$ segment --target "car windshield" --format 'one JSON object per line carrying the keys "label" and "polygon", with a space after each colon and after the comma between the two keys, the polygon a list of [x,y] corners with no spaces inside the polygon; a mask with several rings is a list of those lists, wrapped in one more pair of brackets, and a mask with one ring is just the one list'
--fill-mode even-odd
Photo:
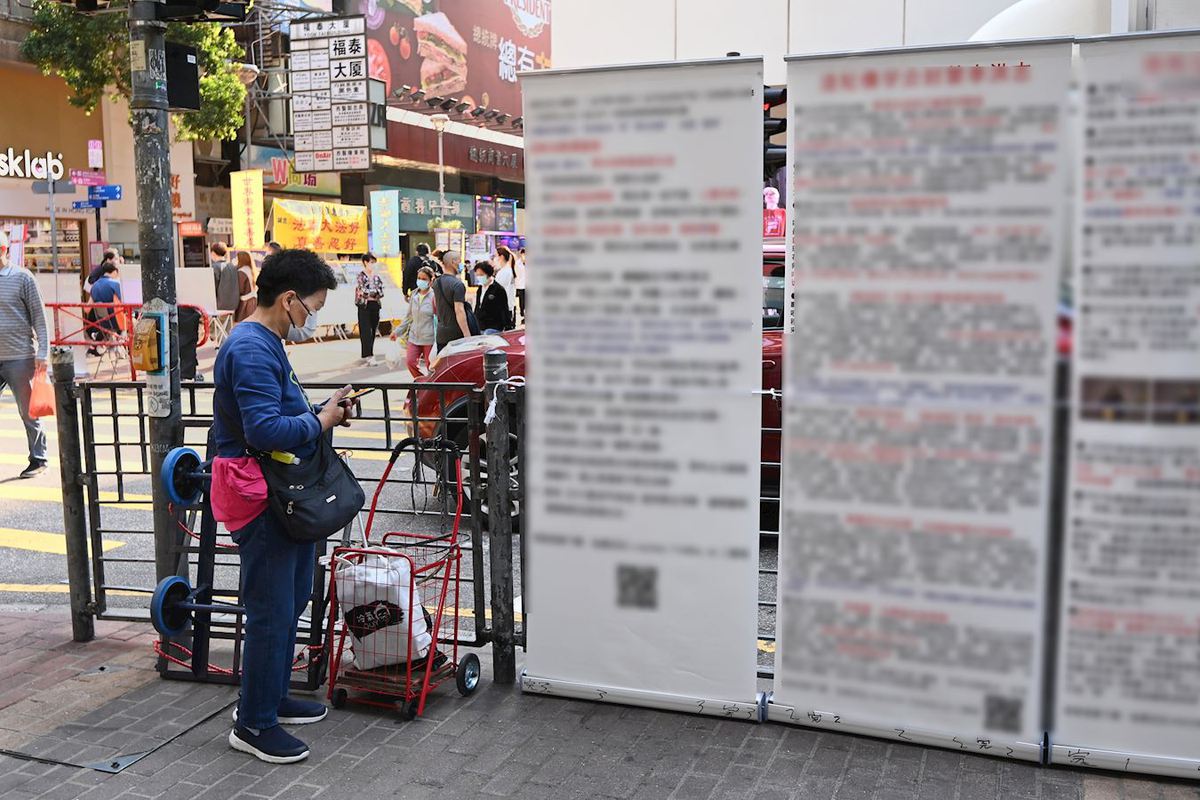
{"label": "car windshield", "polygon": [[[763,318],[762,325],[764,330],[783,328],[784,323],[785,279],[781,273],[780,275],[763,276]],[[782,266],[778,269],[782,273]]]}

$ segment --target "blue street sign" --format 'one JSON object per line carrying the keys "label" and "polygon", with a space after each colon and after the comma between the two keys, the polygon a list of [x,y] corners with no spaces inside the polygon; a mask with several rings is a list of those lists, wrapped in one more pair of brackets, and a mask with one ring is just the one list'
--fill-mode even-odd
{"label": "blue street sign", "polygon": [[93,198],[86,200],[72,202],[72,206],[73,210],[95,209],[106,208],[106,200]]}
{"label": "blue street sign", "polygon": [[98,186],[88,186],[88,197],[92,200],[107,200],[117,201],[122,199],[122,185],[102,185]]}

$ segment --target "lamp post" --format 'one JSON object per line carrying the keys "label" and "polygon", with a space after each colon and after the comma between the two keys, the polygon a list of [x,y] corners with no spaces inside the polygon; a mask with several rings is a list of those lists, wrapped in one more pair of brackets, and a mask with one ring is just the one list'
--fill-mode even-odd
{"label": "lamp post", "polygon": [[444,129],[450,118],[445,114],[434,114],[430,119],[437,133],[438,143],[438,165],[439,187],[439,217],[444,215],[446,206],[444,179],[445,172],[444,167],[443,135]]}

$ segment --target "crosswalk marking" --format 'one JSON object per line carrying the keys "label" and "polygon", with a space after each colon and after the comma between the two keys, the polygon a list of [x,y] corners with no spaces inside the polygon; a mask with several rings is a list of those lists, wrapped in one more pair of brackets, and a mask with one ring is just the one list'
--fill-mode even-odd
{"label": "crosswalk marking", "polygon": [[[70,590],[68,584],[34,584],[0,583],[0,594],[7,593],[21,593],[68,594]],[[107,589],[104,593],[109,596],[148,597],[148,593],[123,590]]]}
{"label": "crosswalk marking", "polygon": [[[0,547],[10,548],[51,554],[66,555],[65,536],[61,533],[52,533],[10,528],[0,528]],[[104,553],[123,546],[125,542],[105,540],[102,547]]]}
{"label": "crosswalk marking", "polygon": [[[18,501],[62,503],[62,490],[56,487],[33,486],[22,483],[20,484],[0,484],[0,500],[13,500]],[[126,502],[121,506],[122,509],[139,510],[152,510],[151,495],[143,494],[126,493],[124,498]],[[111,491],[102,491],[99,498],[101,502],[113,503],[118,501],[118,493]]]}

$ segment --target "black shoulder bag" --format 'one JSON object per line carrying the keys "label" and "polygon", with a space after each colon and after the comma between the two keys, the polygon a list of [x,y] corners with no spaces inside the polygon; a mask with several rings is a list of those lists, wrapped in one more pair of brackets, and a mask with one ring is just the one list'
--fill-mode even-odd
{"label": "black shoulder bag", "polygon": [[249,447],[241,423],[220,407],[218,398],[214,394],[214,406],[220,410],[222,417],[241,438],[247,454],[255,458],[260,465],[266,484],[269,507],[289,538],[300,543],[319,542],[342,530],[353,521],[365,502],[365,493],[348,466],[337,454],[332,445],[332,431],[324,432],[318,437],[316,450],[312,456],[298,463],[286,464],[275,459],[271,455]]}

